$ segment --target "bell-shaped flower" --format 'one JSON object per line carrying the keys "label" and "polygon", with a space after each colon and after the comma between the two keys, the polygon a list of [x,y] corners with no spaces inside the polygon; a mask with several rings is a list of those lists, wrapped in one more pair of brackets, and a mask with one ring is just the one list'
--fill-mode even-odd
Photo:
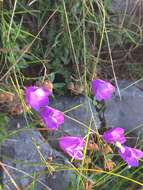
{"label": "bell-shaped flower", "polygon": [[135,167],[139,166],[139,161],[142,157],[143,159],[143,152],[141,150],[134,148],[132,148],[127,146],[121,145],[118,151],[118,152],[122,159],[126,162],[129,167]]}
{"label": "bell-shaped flower", "polygon": [[104,133],[102,137],[105,142],[110,144],[114,144],[118,143],[122,144],[126,142],[126,139],[124,135],[124,129],[122,128],[113,128],[115,129],[111,129],[105,132]]}
{"label": "bell-shaped flower", "polygon": [[37,111],[41,110],[39,109],[41,108],[48,105],[49,101],[48,96],[51,95],[51,91],[50,93],[46,88],[42,87],[30,86],[31,87],[26,87],[25,90],[25,99],[27,104],[32,108]]}
{"label": "bell-shaped flower", "polygon": [[52,130],[57,130],[60,126],[61,125],[64,123],[64,114],[60,111],[55,109],[48,106],[47,106],[43,108],[42,108],[39,113],[40,116],[42,120],[46,126],[48,128]]}
{"label": "bell-shaped flower", "polygon": [[74,159],[78,160],[82,160],[83,158],[83,152],[85,145],[85,141],[82,137],[68,136],[64,136],[66,137],[61,137],[59,140],[59,145],[61,149],[71,157]]}
{"label": "bell-shaped flower", "polygon": [[92,91],[96,99],[97,100],[99,101],[103,100],[107,100],[111,99],[112,95],[112,94],[115,90],[115,87],[110,83],[103,80],[97,79],[96,80],[92,80]]}

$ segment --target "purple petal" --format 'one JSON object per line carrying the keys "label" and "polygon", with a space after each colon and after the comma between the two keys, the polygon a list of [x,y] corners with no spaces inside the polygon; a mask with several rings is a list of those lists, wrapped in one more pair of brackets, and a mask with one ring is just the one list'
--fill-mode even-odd
{"label": "purple petal", "polygon": [[51,93],[46,89],[43,87],[37,88],[39,87],[34,86],[30,86],[30,87],[25,88],[25,96],[26,102],[29,106],[37,111],[39,111],[40,108],[48,105],[49,101],[48,97]]}
{"label": "purple petal", "polygon": [[139,159],[143,157],[143,152],[141,150],[133,148],[126,146],[121,146],[123,147],[119,149],[118,152],[119,154],[122,158],[128,165],[128,166],[133,167],[137,167],[139,164]]}
{"label": "purple petal", "polygon": [[58,110],[55,109],[48,106],[44,107],[44,108],[40,110],[39,115],[40,113],[41,118],[45,124],[47,128],[52,129],[50,130],[55,130],[59,128],[62,123],[63,125],[64,121],[64,117],[63,113]]}
{"label": "purple petal", "polygon": [[60,148],[70,156],[75,159],[78,160],[82,160],[83,158],[83,151],[84,149],[85,143],[84,139],[80,137],[67,136],[65,137],[61,137],[59,140],[59,144]]}
{"label": "purple petal", "polygon": [[126,139],[124,135],[124,129],[122,128],[113,128],[115,129],[111,129],[105,132],[104,132],[103,136],[102,136],[104,140],[106,143],[115,144],[116,142],[120,142],[118,143],[122,144],[126,142]]}
{"label": "purple petal", "polygon": [[139,159],[143,157],[143,152],[142,151],[138,149],[132,148],[133,153],[134,151],[135,156],[139,158]]}
{"label": "purple petal", "polygon": [[94,95],[98,101],[104,100],[108,100],[111,99],[112,95],[112,94],[115,90],[115,87],[111,84],[108,82],[98,79],[96,80],[92,80],[92,90]]}

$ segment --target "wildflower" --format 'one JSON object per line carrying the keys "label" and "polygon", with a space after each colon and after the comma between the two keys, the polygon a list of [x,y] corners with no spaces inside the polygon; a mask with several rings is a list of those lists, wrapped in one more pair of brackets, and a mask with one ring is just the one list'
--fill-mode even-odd
{"label": "wildflower", "polygon": [[114,144],[118,143],[122,144],[126,142],[126,139],[124,135],[124,129],[122,128],[113,128],[115,129],[111,129],[105,132],[104,132],[103,136],[102,136],[105,142],[107,143]]}
{"label": "wildflower", "polygon": [[137,167],[139,164],[139,158],[140,160],[143,156],[143,152],[141,150],[134,148],[129,147],[127,146],[123,146],[123,145],[119,148],[118,152],[122,159],[127,163],[128,167]]}
{"label": "wildflower", "polygon": [[49,99],[48,101],[48,97],[51,93],[48,90],[43,87],[39,87],[39,88],[35,86],[31,86],[26,88],[25,89],[25,97],[26,101],[29,106],[37,111],[39,111],[40,108],[45,106],[48,105]]}
{"label": "wildflower", "polygon": [[78,160],[82,160],[83,158],[83,152],[85,144],[85,143],[84,139],[80,137],[70,136],[64,136],[66,137],[61,137],[59,140],[59,145],[61,149],[74,159]]}
{"label": "wildflower", "polygon": [[92,90],[94,95],[98,101],[104,100],[108,100],[111,99],[112,95],[112,94],[115,90],[115,87],[111,84],[108,82],[98,79],[94,80],[92,80]]}
{"label": "wildflower", "polygon": [[55,130],[59,128],[62,123],[63,125],[64,121],[64,117],[63,113],[58,110],[55,109],[48,106],[44,107],[44,108],[40,110],[39,115],[40,113],[41,118],[46,126],[48,128],[52,130]]}

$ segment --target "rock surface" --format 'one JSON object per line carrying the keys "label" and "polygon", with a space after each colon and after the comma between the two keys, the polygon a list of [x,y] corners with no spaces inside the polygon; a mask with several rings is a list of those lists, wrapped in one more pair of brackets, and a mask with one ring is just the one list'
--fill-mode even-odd
{"label": "rock surface", "polygon": [[[46,142],[45,142],[43,138],[39,132],[33,129],[28,129],[24,123],[21,119],[18,123],[19,129],[9,138],[2,143],[1,147],[2,163],[6,164],[5,166],[9,173],[12,178],[20,189],[24,189],[31,190],[31,189],[38,190],[59,190],[59,184],[56,182],[62,183],[60,190],[66,190],[67,187],[70,181],[71,172],[66,171],[54,172],[51,175],[47,167],[45,162],[52,156],[54,162],[58,164],[58,163],[66,165],[67,163],[66,158],[60,153],[55,150]],[[15,185],[11,182],[10,177],[3,170],[3,190],[14,190],[16,189]],[[14,119],[11,123],[13,128],[17,129],[17,123]],[[15,126],[12,125],[15,124]]]}
{"label": "rock surface", "polygon": [[129,131],[131,131],[137,133],[142,131],[143,127],[143,91],[138,88],[138,87],[134,85],[130,86],[129,85],[133,84],[127,81],[121,81],[123,82],[119,82],[120,92],[121,90],[121,97],[122,97],[121,101],[117,93],[116,94],[110,101],[106,102],[106,109],[104,114],[107,127],[115,128],[116,127],[121,127]]}
{"label": "rock surface", "polygon": [[52,133],[48,133],[48,137],[52,140],[48,142],[56,148],[58,147],[57,143],[57,139],[61,136],[68,135],[85,137],[83,136],[87,135],[88,129],[90,126],[91,128],[91,129],[95,131],[100,128],[100,122],[97,111],[96,110],[89,99],[83,96],[69,97],[63,96],[56,99],[54,99],[50,104],[51,107],[56,108],[64,112],[65,114],[65,121],[64,123],[56,132]]}
{"label": "rock surface", "polygon": [[95,108],[89,99],[83,96],[69,97],[64,96],[54,100],[52,103],[51,101],[51,107],[57,108],[65,113],[65,121],[61,128],[66,133],[70,135],[78,135],[82,136],[86,135],[91,122],[91,128],[94,130],[96,130],[100,128],[100,122],[98,116],[98,114]]}
{"label": "rock surface", "polygon": [[[41,137],[40,134],[34,131],[21,131],[23,132],[18,133],[13,137],[7,140],[3,143],[1,152],[2,156],[2,161],[3,163],[8,165],[8,167],[7,168],[11,176],[15,182],[19,187],[20,188],[26,188],[29,184],[29,190],[31,186],[31,190],[32,188],[32,182],[34,185],[34,181],[36,181],[35,184],[35,190],[50,189],[46,184],[46,180],[44,172],[45,168],[44,164],[41,159],[37,149],[36,146],[40,147],[40,151],[45,159],[52,153],[52,150],[48,144],[44,143],[43,142]],[[4,172],[3,178],[4,190],[9,190],[7,189],[15,190],[15,187],[11,181],[8,175]],[[44,173],[41,175],[42,171]],[[34,178],[36,179],[37,177],[37,182]]]}
{"label": "rock surface", "polygon": [[51,106],[65,112],[65,122],[63,126],[61,126],[59,130],[55,132],[48,132],[48,142],[43,138],[39,131],[34,130],[27,127],[26,128],[27,124],[23,117],[16,118],[9,121],[10,125],[7,132],[10,136],[4,140],[1,146],[1,158],[2,162],[8,171],[10,175],[8,176],[6,172],[3,171],[3,190],[15,190],[16,188],[14,184],[10,179],[11,175],[12,179],[13,179],[20,189],[24,189],[31,190],[32,188],[35,190],[59,190],[59,184],[60,186],[60,190],[66,190],[69,184],[72,173],[71,171],[65,171],[53,172],[51,175],[46,166],[46,162],[50,156],[53,158],[52,162],[58,164],[64,165],[64,166],[69,164],[68,159],[63,152],[59,150],[58,141],[58,137],[65,135],[86,136],[89,126],[91,126],[92,130],[96,130],[100,127],[100,123],[95,107],[91,104],[90,100],[83,96],[75,97],[64,97],[57,98],[52,101],[50,106]]}

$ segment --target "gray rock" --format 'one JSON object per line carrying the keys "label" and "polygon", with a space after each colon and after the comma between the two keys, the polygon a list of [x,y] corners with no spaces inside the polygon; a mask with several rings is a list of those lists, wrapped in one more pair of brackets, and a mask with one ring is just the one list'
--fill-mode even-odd
{"label": "gray rock", "polygon": [[[69,170],[65,170],[63,171],[55,172],[54,171],[52,175],[47,175],[47,180],[49,187],[51,187],[52,190],[67,190],[70,184],[73,174],[73,172]],[[65,166],[65,165],[69,165],[68,162],[65,161],[64,163],[63,160],[58,160],[60,159],[54,161],[57,162],[55,163],[61,164]],[[69,167],[71,167],[70,165]]]}
{"label": "gray rock", "polygon": [[[2,162],[7,165],[7,169],[15,183],[21,188],[30,187],[27,189],[32,189],[32,182],[34,187],[35,184],[35,190],[41,190],[45,189],[50,190],[50,189],[47,184],[46,180],[45,169],[46,169],[43,161],[38,151],[40,151],[46,161],[47,157],[52,154],[52,150],[48,143],[44,143],[44,142],[39,132],[38,132],[31,130],[27,130],[27,132],[25,128],[25,131],[17,132],[18,133],[3,143],[1,148]],[[16,189],[9,177],[4,171],[3,174],[3,180],[4,190],[14,190]]]}
{"label": "gray rock", "polygon": [[[100,127],[100,123],[95,107],[91,103],[91,101],[83,96],[75,97],[67,97],[63,96],[50,102],[50,106],[58,109],[65,112],[65,122],[63,126],[61,126],[59,130],[55,132],[48,132],[48,143],[46,142],[38,131],[26,127],[29,122],[29,118],[27,122],[22,116],[19,118],[10,120],[10,125],[7,133],[11,133],[10,137],[5,140],[1,146],[2,161],[7,169],[9,173],[12,178],[21,189],[25,189],[30,190],[33,188],[35,190],[47,190],[45,189],[59,190],[59,184],[60,186],[60,190],[66,190],[69,184],[72,175],[72,171],[60,171],[58,172],[54,171],[51,175],[45,165],[45,161],[47,160],[49,156],[52,156],[54,163],[59,164],[64,166],[69,164],[68,160],[62,151],[59,150],[58,141],[58,137],[65,135],[85,136],[87,134],[89,126],[91,126],[92,130],[96,130]],[[3,190],[14,190],[16,189],[9,176],[3,171]],[[56,148],[57,150],[53,149]],[[48,144],[51,143],[51,145]]]}
{"label": "gray rock", "polygon": [[88,129],[90,126],[93,132],[100,128],[100,121],[95,106],[94,107],[89,99],[83,96],[69,97],[64,96],[60,97],[51,101],[50,106],[59,110],[63,111],[65,114],[65,121],[64,123],[56,132],[48,134],[48,137],[50,137],[51,141],[49,140],[49,143],[56,148],[58,147],[56,139],[57,139],[61,136],[66,135],[79,136],[83,136],[87,135]]}
{"label": "gray rock", "polygon": [[121,81],[123,82],[119,82],[119,85],[122,99],[120,101],[120,99],[117,93],[116,94],[111,100],[106,102],[106,109],[104,114],[107,127],[115,128],[116,127],[121,127],[127,130],[127,131],[131,131],[137,133],[137,132],[141,132],[143,128],[143,91],[141,90],[136,86],[135,85],[129,86],[131,83],[127,81]]}
{"label": "gray rock", "polygon": [[[60,159],[64,165],[66,160],[60,153],[59,153],[51,148],[49,144],[43,141],[43,140],[39,132],[29,130],[26,132],[27,131],[22,131],[12,138],[4,142],[1,149],[2,161],[5,165],[12,178],[15,182],[20,188],[24,189],[27,187],[28,190],[32,189],[32,184],[33,182],[34,189],[37,190],[58,190],[58,186],[57,182],[59,182],[60,180],[61,186],[61,190],[66,190],[67,187],[70,180],[70,172],[65,172],[67,171],[52,173],[52,176],[49,172],[48,174],[48,170],[45,165],[46,165],[42,158],[43,157],[46,161],[48,157],[48,156],[52,156],[56,163],[60,163],[59,162]],[[3,189],[6,190],[14,190],[16,189],[9,177],[4,171],[3,174],[3,185],[4,185]],[[41,152],[42,156],[40,154]]]}
{"label": "gray rock", "polygon": [[[53,163],[60,164],[65,166],[68,165],[67,158],[63,155],[51,147],[43,138],[39,132],[33,129],[26,128],[26,122],[21,116],[20,118],[14,119],[10,121],[11,131],[8,130],[9,135],[11,132],[10,138],[7,139],[2,143],[0,151],[2,156],[1,155],[1,160],[4,165],[8,171],[12,179],[13,179],[20,189],[24,189],[31,190],[31,189],[38,190],[59,190],[59,182],[60,184],[60,190],[66,190],[68,185],[69,185],[72,172],[70,171],[57,171],[59,172],[53,171],[51,174],[46,166],[46,162],[49,156],[53,158]],[[3,190],[15,190],[16,188],[10,179],[6,172],[3,171],[3,177],[2,181],[3,185]],[[13,131],[15,128],[15,132]]]}
{"label": "gray rock", "polygon": [[94,130],[96,130],[100,128],[100,122],[98,116],[98,114],[94,106],[93,107],[91,100],[83,96],[69,97],[63,96],[59,98],[53,100],[55,101],[51,102],[51,107],[57,108],[65,113],[65,121],[62,127],[61,127],[64,132],[70,135],[78,135],[83,136],[87,134],[88,128],[90,125],[90,123],[92,123],[91,128]]}

